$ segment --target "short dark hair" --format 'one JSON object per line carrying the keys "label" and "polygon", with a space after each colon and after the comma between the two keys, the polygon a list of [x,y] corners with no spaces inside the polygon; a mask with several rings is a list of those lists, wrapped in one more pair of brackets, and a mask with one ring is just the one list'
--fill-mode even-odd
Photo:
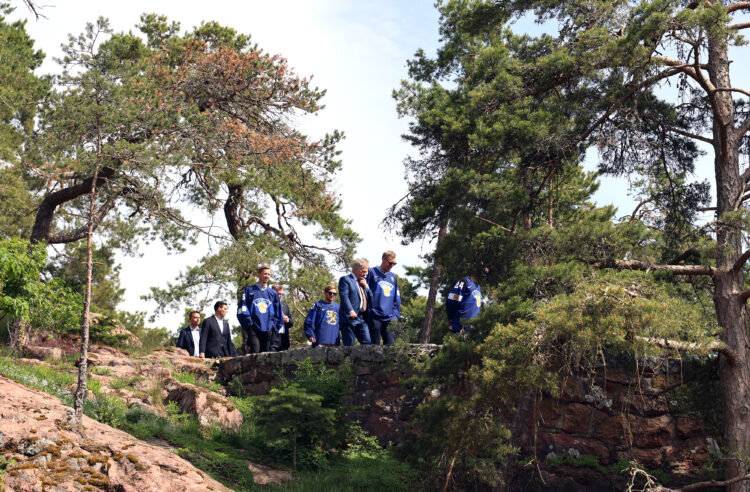
{"label": "short dark hair", "polygon": [[189,317],[193,316],[191,315],[194,314],[198,314],[200,316],[201,313],[199,311],[195,310],[192,311],[191,310],[188,316]]}
{"label": "short dark hair", "polygon": [[227,305],[227,302],[220,300],[221,301],[217,301],[214,305],[214,311],[216,311],[221,307]]}

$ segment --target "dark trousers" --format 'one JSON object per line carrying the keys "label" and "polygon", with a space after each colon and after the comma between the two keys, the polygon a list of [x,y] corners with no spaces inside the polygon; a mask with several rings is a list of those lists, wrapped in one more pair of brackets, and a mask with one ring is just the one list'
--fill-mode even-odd
{"label": "dark trousers", "polygon": [[355,342],[355,336],[361,345],[371,344],[370,343],[369,329],[366,323],[361,323],[354,325],[341,323],[340,327],[342,344],[345,346],[354,346]]}
{"label": "dark trousers", "polygon": [[368,326],[371,343],[376,345],[380,345],[382,337],[383,345],[393,345],[395,342],[393,335],[387,330],[391,320],[379,320],[371,318],[368,322]]}
{"label": "dark trousers", "polygon": [[271,339],[271,331],[263,332],[252,327],[247,330],[243,329],[243,350],[244,354],[260,353],[269,351]]}
{"label": "dark trousers", "polygon": [[270,351],[277,352],[287,350],[290,348],[290,336],[289,331],[287,328],[284,333],[279,333],[274,330],[272,336],[270,347]]}

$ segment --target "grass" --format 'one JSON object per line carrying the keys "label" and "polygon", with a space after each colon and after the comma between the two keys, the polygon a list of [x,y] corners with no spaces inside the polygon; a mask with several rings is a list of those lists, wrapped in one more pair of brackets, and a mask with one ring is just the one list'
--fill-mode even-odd
{"label": "grass", "polygon": [[223,386],[215,382],[211,382],[205,381],[198,379],[194,373],[187,371],[180,371],[178,372],[174,372],[173,376],[177,381],[188,384],[192,384],[210,390],[208,391],[219,392]]}
{"label": "grass", "polygon": [[[29,365],[18,363],[15,359],[0,355],[0,374],[12,380],[52,395],[58,397],[65,406],[72,407],[73,403],[73,391],[71,387],[77,382],[77,376],[56,367]],[[117,427],[122,423],[125,411],[125,403],[117,397],[101,394],[101,382],[88,378],[86,387],[94,393],[94,399],[85,399],[83,408],[84,414],[101,422]]]}
{"label": "grass", "polygon": [[356,491],[368,492],[374,490],[381,492],[404,492],[419,489],[416,472],[408,465],[396,460],[387,449],[376,455],[347,454],[334,458],[329,465],[317,471],[301,472],[298,480],[270,489],[274,491],[305,492]]}
{"label": "grass", "polygon": [[95,375],[106,376],[110,376],[111,374],[111,370],[109,367],[101,366],[95,366],[91,371],[91,373]]}
{"label": "grass", "polygon": [[166,408],[170,417],[159,416],[134,406],[126,413],[123,429],[140,439],[162,439],[177,447],[176,453],[216,479],[236,490],[259,490],[254,487],[253,476],[242,456],[250,454],[245,449],[252,446],[244,445],[242,438],[237,435],[218,430],[209,431],[210,437],[205,435],[194,416],[179,413],[175,406],[168,404]]}

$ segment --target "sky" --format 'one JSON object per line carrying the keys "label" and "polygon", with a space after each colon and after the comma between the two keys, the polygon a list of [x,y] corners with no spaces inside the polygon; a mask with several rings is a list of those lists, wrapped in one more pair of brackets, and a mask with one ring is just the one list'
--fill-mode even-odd
{"label": "sky", "polygon": [[[431,0],[394,0],[360,1],[336,0],[212,1],[132,0],[125,2],[111,2],[80,0],[46,0],[42,19],[29,19],[27,30],[47,57],[39,73],[57,72],[53,57],[60,55],[59,45],[66,41],[68,33],[78,34],[99,16],[108,17],[115,32],[134,30],[142,13],[157,13],[179,22],[184,32],[204,21],[213,20],[248,35],[266,52],[283,56],[300,76],[313,76],[313,84],[327,91],[320,114],[301,121],[301,129],[314,139],[337,128],[347,135],[340,147],[343,166],[334,184],[343,204],[343,213],[363,239],[357,254],[378,265],[383,250],[394,249],[399,263],[393,271],[402,276],[404,265],[422,265],[420,256],[432,250],[430,243],[402,246],[397,235],[383,230],[381,223],[388,208],[406,193],[403,160],[415,151],[400,137],[407,132],[408,122],[397,117],[392,93],[407,76],[406,63],[420,47],[432,55],[439,45],[438,14]],[[143,247],[141,257],[120,257],[122,286],[127,290],[125,300],[119,307],[125,310],[151,312],[155,306],[141,299],[151,286],[163,286],[209,250],[205,237],[189,247],[187,253],[169,256],[159,243]],[[615,203],[619,208],[618,216],[626,215],[634,208],[634,201],[627,197],[627,181],[605,178],[595,199],[600,205]],[[183,312],[161,315],[152,325],[164,326],[175,332],[183,320]],[[19,0],[12,18],[32,17]],[[211,313],[212,300],[197,308],[207,314]],[[586,165],[590,170],[596,166],[596,155],[591,154]],[[235,307],[230,298],[230,318]],[[533,24],[527,23],[528,29],[535,30]]]}
{"label": "sky", "polygon": [[[69,35],[82,32],[87,22],[93,22],[100,16],[108,18],[114,31],[134,31],[142,13],[157,13],[179,22],[184,31],[211,19],[247,35],[266,52],[283,56],[299,76],[313,76],[313,84],[327,91],[322,103],[326,106],[319,114],[301,122],[301,129],[314,138],[336,129],[343,131],[346,137],[340,146],[343,167],[335,180],[335,190],[341,197],[344,215],[363,239],[357,254],[378,265],[384,249],[395,250],[399,264],[393,270],[398,275],[404,274],[403,266],[421,264],[420,255],[431,250],[430,244],[402,246],[399,237],[383,230],[380,224],[388,208],[405,194],[403,161],[413,150],[400,137],[407,131],[408,121],[398,119],[391,93],[407,75],[406,62],[419,47],[432,54],[438,46],[438,15],[432,0],[386,1],[307,0],[241,1],[142,1],[112,2],[77,0],[44,0],[43,17],[36,21],[20,2],[11,18],[28,17],[27,29],[36,44],[47,56],[39,73],[51,73],[59,70],[52,58],[61,55],[60,46]],[[159,243],[141,248],[142,257],[119,257],[122,267],[120,279],[126,290],[125,301],[118,307],[131,311],[152,311],[155,306],[139,298],[152,286],[163,286],[208,251],[207,239],[200,239],[183,255],[168,255]],[[182,312],[160,316],[153,324],[176,330],[184,317]],[[211,313],[212,301],[197,307],[207,314]]]}

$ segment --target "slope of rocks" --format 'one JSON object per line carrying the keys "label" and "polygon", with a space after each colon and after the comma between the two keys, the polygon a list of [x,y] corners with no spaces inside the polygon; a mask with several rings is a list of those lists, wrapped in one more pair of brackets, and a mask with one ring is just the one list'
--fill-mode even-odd
{"label": "slope of rocks", "polygon": [[7,466],[3,477],[5,490],[9,492],[26,492],[46,490],[69,491],[98,489],[136,492],[147,491],[228,491],[226,487],[167,449],[147,444],[123,432],[85,417],[82,429],[78,430],[70,425],[70,409],[53,396],[31,389],[0,376],[0,423],[0,452],[12,465]]}

